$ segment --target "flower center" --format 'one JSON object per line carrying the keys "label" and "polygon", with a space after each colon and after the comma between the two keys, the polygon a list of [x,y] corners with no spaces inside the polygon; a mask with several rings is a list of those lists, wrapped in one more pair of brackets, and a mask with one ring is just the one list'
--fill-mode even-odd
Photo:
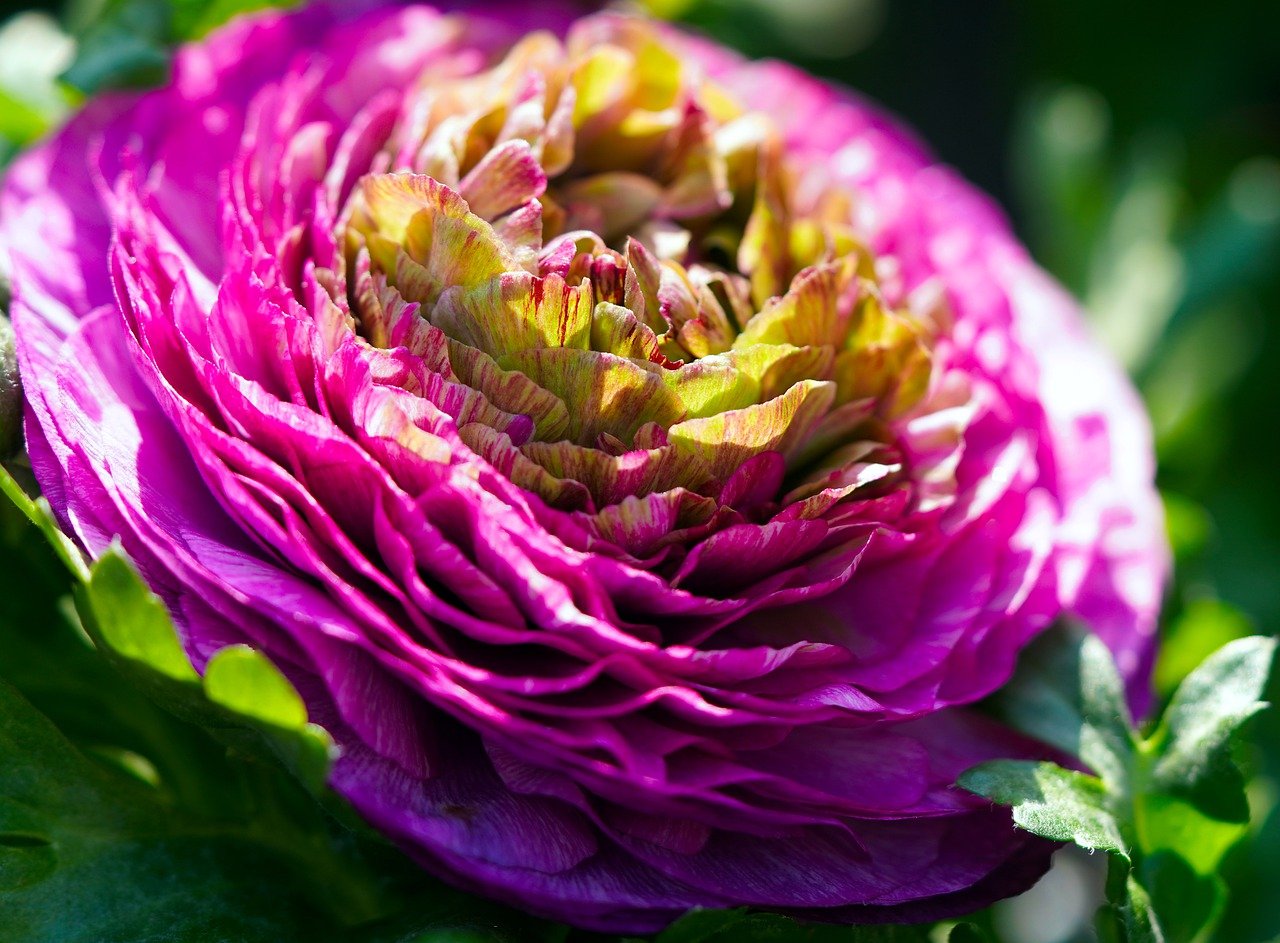
{"label": "flower center", "polygon": [[742,110],[712,83],[689,71],[645,22],[614,18],[590,22],[562,43],[547,34],[528,37],[488,72],[428,85],[412,98],[383,165],[406,170],[366,175],[343,214],[351,303],[363,336],[375,346],[408,346],[441,377],[474,397],[457,423],[462,440],[515,482],[558,508],[593,511],[652,495],[679,492],[689,521],[704,520],[723,504],[760,518],[797,503],[815,515],[854,495],[869,496],[898,482],[903,472],[891,423],[916,405],[928,388],[936,322],[887,306],[876,281],[874,260],[851,228],[851,194],[823,183],[822,169],[792,166],[767,119]]}

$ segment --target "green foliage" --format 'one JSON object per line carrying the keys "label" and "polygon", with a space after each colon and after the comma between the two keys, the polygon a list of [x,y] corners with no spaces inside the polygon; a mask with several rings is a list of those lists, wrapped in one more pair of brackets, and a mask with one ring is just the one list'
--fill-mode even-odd
{"label": "green foliage", "polygon": [[1244,796],[1244,778],[1228,751],[1236,730],[1267,706],[1261,699],[1276,648],[1276,640],[1250,636],[1227,644],[1191,673],[1177,690],[1152,741],[1158,745],[1159,757],[1151,772],[1151,784],[1158,792],[1182,797],[1213,818],[1240,823],[1248,821],[1248,806]]}
{"label": "green foliage", "polygon": [[212,731],[229,744],[249,752],[271,751],[314,793],[322,789],[334,744],[323,729],[308,722],[303,702],[280,671],[259,653],[241,644],[223,649],[210,658],[202,678],[190,664],[163,602],[151,592],[118,548],[112,548],[94,563],[86,583],[77,589],[77,605],[85,626],[101,651],[161,704],[179,715]]}
{"label": "green foliage", "polygon": [[1231,743],[1242,726],[1266,706],[1261,700],[1277,641],[1257,636],[1230,641],[1184,679],[1155,729],[1146,737],[1133,728],[1110,654],[1095,636],[1063,632],[1050,635],[1036,645],[997,704],[1011,723],[1081,758],[1099,776],[1045,762],[993,761],[964,773],[959,785],[1010,808],[1017,825],[1043,837],[1109,853],[1113,858],[1107,903],[1097,918],[1101,938],[1128,943],[1174,943],[1204,939],[1221,913],[1227,891],[1216,871],[1228,849],[1240,838],[1249,816],[1244,777],[1230,754]]}
{"label": "green foliage", "polygon": [[[333,748],[327,733],[308,723],[304,705],[283,674],[262,655],[242,645],[215,653],[201,677],[187,660],[167,612],[118,548],[103,554],[90,568],[53,524],[42,501],[30,501],[7,473],[0,472],[0,485],[16,502],[0,505],[0,537],[10,569],[8,583],[27,591],[0,593],[0,940],[28,943],[240,943],[332,940],[336,943],[511,943],[557,939],[562,930],[442,886],[367,830],[322,787]],[[76,602],[55,600],[73,566]]]}
{"label": "green foliage", "polygon": [[1164,633],[1155,672],[1156,689],[1164,696],[1170,696],[1184,677],[1215,651],[1232,640],[1252,634],[1254,627],[1251,620],[1237,608],[1221,600],[1203,596],[1188,600],[1180,614],[1170,622]]}
{"label": "green foliage", "polygon": [[183,41],[199,38],[236,15],[266,8],[292,5],[288,0],[100,0],[82,4],[76,19],[77,55],[63,75],[63,80],[79,91],[90,94],[109,88],[156,85],[167,73],[172,45]]}
{"label": "green foliage", "polygon": [[310,901],[301,887],[292,886],[302,860],[283,862],[289,851],[269,827],[288,821],[282,811],[279,823],[265,816],[212,823],[170,807],[158,791],[127,776],[96,767],[8,685],[0,682],[0,907],[0,938],[30,943],[222,939],[269,942],[323,929],[327,918],[318,906],[331,874],[320,873]]}
{"label": "green foliage", "polygon": [[1109,797],[1102,781],[1095,777],[1045,762],[1003,760],[989,762],[966,772],[960,779],[960,785],[997,803],[1012,806],[1015,824],[1040,836],[1062,842],[1071,842],[1087,850],[1103,850],[1128,858],[1128,851],[1115,816],[1109,808]]}
{"label": "green foliage", "polygon": [[8,469],[0,466],[0,491],[29,522],[35,525],[73,576],[83,580],[88,579],[88,568],[78,548],[59,528],[47,500],[42,497],[33,499],[25,493]]}

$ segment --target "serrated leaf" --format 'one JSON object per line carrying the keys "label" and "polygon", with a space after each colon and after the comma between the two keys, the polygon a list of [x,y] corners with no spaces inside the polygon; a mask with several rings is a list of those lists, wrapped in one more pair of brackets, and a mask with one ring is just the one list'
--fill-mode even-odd
{"label": "serrated leaf", "polygon": [[1095,777],[1060,767],[1053,763],[1016,760],[996,760],[979,765],[965,772],[958,780],[958,786],[1012,809],[1015,824],[1035,834],[1056,841],[1072,842],[1085,849],[1109,851],[1127,859],[1128,853],[1118,822],[1109,806],[1103,783]]}
{"label": "serrated leaf", "polygon": [[[8,508],[0,517],[0,537],[8,548],[23,548],[11,573],[37,592],[0,594],[0,673],[19,681],[93,743],[117,745],[152,762],[159,771],[158,787],[143,787],[136,778],[75,753],[48,721],[39,721],[38,732],[6,753],[2,741],[23,727],[0,710],[0,940],[45,943],[165,940],[169,943],[220,940],[308,943],[320,939],[346,943],[399,943],[434,926],[442,934],[475,930],[503,943],[550,940],[532,920],[438,884],[380,840],[372,842],[341,829],[284,771],[228,750],[204,730],[181,721],[138,693],[46,600],[60,565]],[[362,920],[402,908],[409,913],[387,932]],[[304,930],[289,930],[294,907],[306,910]],[[192,915],[185,909],[188,894],[200,902]],[[65,753],[75,759],[70,772],[58,758]],[[305,884],[309,902],[292,903]],[[345,921],[362,922],[348,933],[340,928]],[[76,791],[66,797],[60,790],[69,783]],[[36,784],[25,789],[14,776]]]}
{"label": "serrated leaf", "polygon": [[1230,742],[1239,728],[1267,705],[1261,700],[1276,647],[1276,639],[1253,636],[1228,643],[1208,658],[1180,685],[1148,746],[1159,754],[1151,773],[1151,784],[1158,790],[1186,798],[1210,817],[1239,822],[1247,820],[1248,808],[1243,792],[1243,780],[1230,755]]}

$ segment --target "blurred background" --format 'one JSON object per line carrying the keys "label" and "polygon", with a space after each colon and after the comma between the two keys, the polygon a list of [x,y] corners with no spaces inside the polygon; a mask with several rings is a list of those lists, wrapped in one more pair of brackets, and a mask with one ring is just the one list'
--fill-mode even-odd
{"label": "blurred background", "polygon": [[[1277,417],[1280,325],[1280,1],[1220,0],[1216,3],[1092,0],[646,0],[649,11],[691,24],[752,56],[782,57],[876,98],[915,127],[938,154],[1002,203],[1032,253],[1084,302],[1097,333],[1133,374],[1153,415],[1170,533],[1179,569],[1164,613],[1165,642],[1156,680],[1162,697],[1209,652],[1232,638],[1280,627],[1280,421]],[[83,90],[160,77],[169,44],[252,4],[237,0],[73,0],[0,6],[0,163],[49,128],[78,98],[58,76]],[[1280,942],[1280,711],[1272,711],[1253,725],[1241,758],[1252,771],[1253,831],[1231,854],[1225,875],[1232,897],[1213,940],[1228,943]],[[1005,943],[1064,943],[1094,939],[1088,926],[1102,879],[1097,860],[1060,854],[1058,867],[1037,889],[987,915]]]}

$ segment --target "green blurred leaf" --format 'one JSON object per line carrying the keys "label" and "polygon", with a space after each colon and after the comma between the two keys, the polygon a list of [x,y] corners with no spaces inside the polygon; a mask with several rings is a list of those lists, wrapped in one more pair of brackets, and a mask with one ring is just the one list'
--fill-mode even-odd
{"label": "green blurred leaf", "polygon": [[1012,151],[1022,201],[1027,205],[1035,242],[1048,266],[1078,294],[1086,288],[1091,246],[1096,245],[1113,199],[1108,150],[1111,136],[1111,117],[1107,101],[1095,90],[1076,85],[1034,89],[1023,103]]}
{"label": "green blurred leaf", "polygon": [[296,6],[300,0],[170,0],[174,13],[174,33],[178,40],[198,39],[237,16],[272,8],[284,8]]}
{"label": "green blurred leaf", "polygon": [[34,141],[48,130],[49,122],[46,116],[36,109],[0,88],[0,136],[19,147],[24,146]]}
{"label": "green blurred leaf", "polygon": [[[22,149],[32,144],[60,122],[71,104],[69,97],[56,81],[56,77],[64,68],[71,54],[72,43],[51,16],[34,9],[16,9],[10,4],[5,10],[14,14],[0,19],[0,168]],[[6,292],[0,289],[0,311],[7,308]],[[7,447],[2,454],[7,457],[11,453]]]}
{"label": "green blurred leaf", "polygon": [[63,81],[87,95],[110,88],[151,86],[161,83],[167,71],[169,58],[167,49],[171,35],[171,16],[168,5],[162,0],[107,0],[93,19],[76,35],[77,44],[75,57],[62,76]]}
{"label": "green blurred leaf", "polygon": [[1200,664],[1214,652],[1229,642],[1250,634],[1254,628],[1251,620],[1235,607],[1220,600],[1209,597],[1191,599],[1178,617],[1169,624],[1161,644],[1155,671],[1156,689],[1166,696],[1171,695],[1180,683]]}
{"label": "green blurred leaf", "polygon": [[1215,875],[1204,875],[1196,873],[1181,856],[1170,850],[1146,858],[1141,869],[1143,886],[1149,889],[1150,899],[1168,943],[1192,943],[1203,938],[1205,933],[1215,922],[1222,909],[1226,896],[1225,884]]}
{"label": "green blurred leaf", "polygon": [[105,0],[80,17],[76,57],[63,75],[63,80],[80,91],[91,94],[109,88],[144,87],[160,84],[168,71],[171,48],[181,42],[201,37],[236,15],[272,7],[292,6],[295,0],[135,0]]}
{"label": "green blurred leaf", "polygon": [[640,5],[647,13],[655,17],[666,19],[678,19],[694,8],[699,0],[641,0]]}
{"label": "green blurred leaf", "polygon": [[1202,504],[1183,495],[1162,491],[1161,496],[1165,514],[1166,528],[1175,557],[1181,562],[1203,551],[1213,530],[1212,519]]}
{"label": "green blurred leaf", "polygon": [[308,899],[273,845],[275,839],[232,822],[207,824],[167,805],[157,791],[92,764],[6,683],[0,682],[0,903],[0,939],[36,943],[101,943],[113,941],[182,943],[224,939],[266,943],[325,933],[334,916],[323,906],[321,894]]}
{"label": "green blurred leaf", "polygon": [[1232,390],[1259,353],[1258,330],[1248,310],[1228,297],[1195,311],[1171,327],[1158,355],[1144,373],[1141,386],[1151,414],[1162,465],[1167,468],[1184,466],[1208,475],[1222,460],[1223,439],[1231,425],[1220,415]]}
{"label": "green blurred leaf", "polygon": [[1185,238],[1187,266],[1186,292],[1178,318],[1189,315],[1262,275],[1276,262],[1280,243],[1280,161],[1270,155],[1253,157],[1238,164],[1232,171],[1226,185],[1217,192],[1209,206],[1196,218],[1195,225]]}
{"label": "green blurred leaf", "polygon": [[1139,841],[1145,852],[1174,851],[1201,875],[1212,874],[1219,865],[1224,855],[1246,831],[1244,822],[1223,821],[1206,815],[1189,802],[1173,796],[1150,793],[1139,797],[1137,823]]}
{"label": "green blurred leaf", "polygon": [[990,937],[972,923],[961,923],[951,929],[946,938],[946,943],[990,943]]}
{"label": "green blurred leaf", "polygon": [[1121,906],[1121,913],[1128,943],[1166,943],[1166,938],[1147,891],[1131,874],[1126,879],[1126,900]]}
{"label": "green blurred leaf", "polygon": [[1128,851],[1102,782],[1097,778],[1050,763],[1014,760],[998,760],[981,764],[965,772],[957,782],[961,787],[1012,809],[1014,820],[1021,827],[1035,834],[1052,840],[1071,842],[1089,850],[1104,850],[1127,858]]}
{"label": "green blurred leaf", "polygon": [[1210,817],[1237,822],[1248,821],[1248,806],[1243,791],[1244,781],[1230,754],[1230,742],[1240,727],[1267,705],[1261,699],[1275,653],[1276,639],[1253,636],[1224,645],[1186,678],[1175,694],[1152,740],[1160,755],[1151,772],[1151,782],[1157,789],[1185,798]]}

